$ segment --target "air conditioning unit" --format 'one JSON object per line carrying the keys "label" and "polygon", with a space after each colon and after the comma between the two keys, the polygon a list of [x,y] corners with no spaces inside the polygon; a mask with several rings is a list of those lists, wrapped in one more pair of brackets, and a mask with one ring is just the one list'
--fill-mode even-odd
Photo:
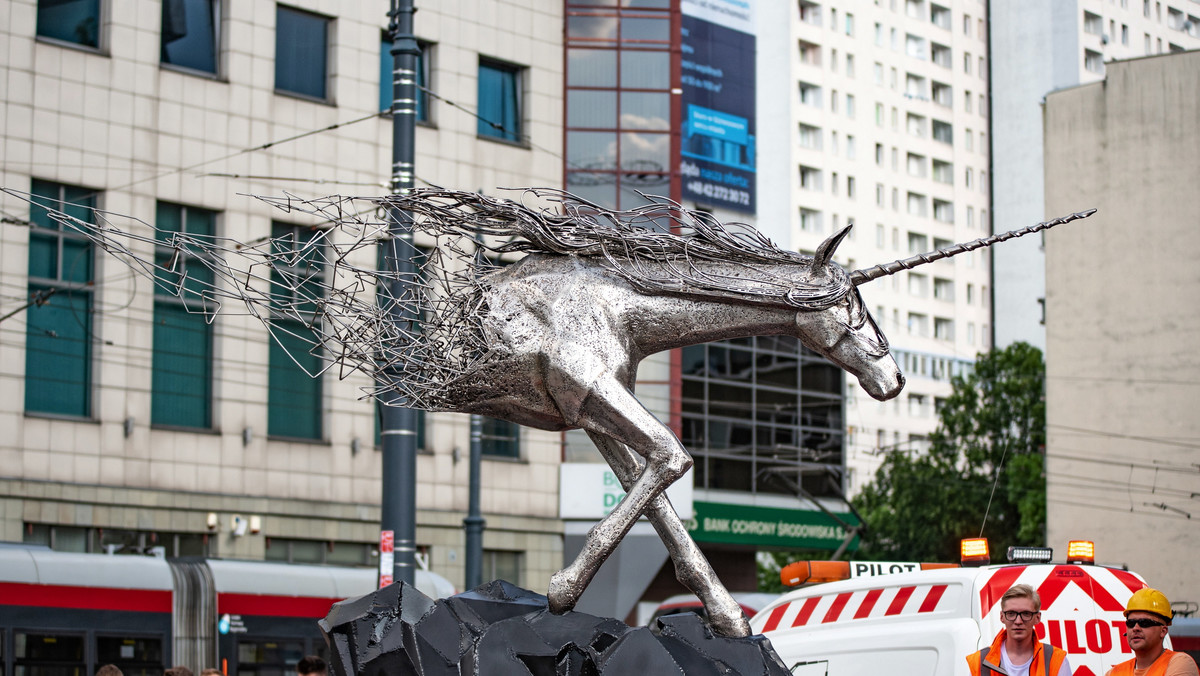
{"label": "air conditioning unit", "polygon": [[1108,35],[1104,33],[1101,37],[1101,41],[1103,45],[1107,45],[1109,43],[1110,39]]}

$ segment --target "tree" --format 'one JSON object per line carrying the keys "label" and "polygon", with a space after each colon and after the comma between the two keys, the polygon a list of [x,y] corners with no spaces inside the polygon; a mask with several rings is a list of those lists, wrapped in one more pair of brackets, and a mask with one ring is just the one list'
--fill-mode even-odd
{"label": "tree", "polygon": [[979,356],[971,373],[952,378],[953,392],[938,409],[940,424],[931,436],[928,453],[899,448],[889,454],[873,480],[853,501],[868,526],[857,558],[880,560],[957,561],[960,538],[987,536],[994,558],[1002,558],[1009,545],[1042,545],[1045,537],[1045,485],[1044,462],[1045,424],[1045,368],[1041,350],[1025,343],[1018,343]]}

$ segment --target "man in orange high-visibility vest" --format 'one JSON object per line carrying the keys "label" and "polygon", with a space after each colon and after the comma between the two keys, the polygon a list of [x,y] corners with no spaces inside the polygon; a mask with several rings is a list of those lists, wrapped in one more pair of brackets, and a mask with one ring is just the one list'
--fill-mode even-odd
{"label": "man in orange high-visibility vest", "polygon": [[1025,584],[1012,586],[1001,598],[1001,620],[1004,627],[997,635],[991,646],[966,657],[972,676],[1071,676],[1072,672],[1064,650],[1037,641],[1035,628],[1040,620],[1040,597],[1033,588]]}
{"label": "man in orange high-visibility vest", "polygon": [[1164,649],[1163,643],[1174,615],[1169,602],[1162,592],[1147,587],[1136,591],[1128,601],[1125,612],[1127,630],[1126,637],[1128,644],[1135,654],[1135,658],[1116,665],[1107,672],[1106,676],[1198,676],[1197,664],[1188,654]]}

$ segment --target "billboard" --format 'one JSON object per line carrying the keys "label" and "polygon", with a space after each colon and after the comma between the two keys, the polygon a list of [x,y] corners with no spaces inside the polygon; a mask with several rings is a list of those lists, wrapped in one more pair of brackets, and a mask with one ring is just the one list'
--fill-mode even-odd
{"label": "billboard", "polygon": [[753,33],[753,0],[682,0],[681,48],[682,132],[680,167],[683,197],[705,205],[750,213],[755,212],[755,37]]}

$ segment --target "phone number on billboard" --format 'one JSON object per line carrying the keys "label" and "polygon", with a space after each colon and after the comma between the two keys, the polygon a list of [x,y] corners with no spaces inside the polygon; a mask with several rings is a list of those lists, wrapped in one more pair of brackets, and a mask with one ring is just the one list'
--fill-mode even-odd
{"label": "phone number on billboard", "polygon": [[696,195],[702,195],[709,198],[746,206],[750,206],[750,192],[743,190],[733,189],[723,186],[696,180],[687,183],[687,190]]}

